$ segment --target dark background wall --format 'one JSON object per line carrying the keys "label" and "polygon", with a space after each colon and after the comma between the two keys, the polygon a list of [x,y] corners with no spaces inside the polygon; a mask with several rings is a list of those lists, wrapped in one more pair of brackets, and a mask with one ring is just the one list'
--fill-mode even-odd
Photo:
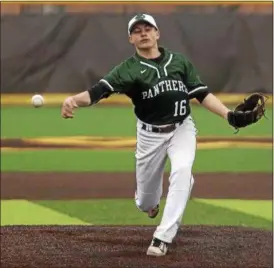
{"label": "dark background wall", "polygon": [[[127,31],[128,20],[140,9],[132,10],[127,6],[114,12],[103,12],[97,10],[93,12],[67,12],[61,7],[48,8],[46,15],[41,6],[28,8],[24,6],[17,14],[1,14],[1,92],[9,93],[26,92],[78,92],[92,85],[118,63],[133,54],[134,50],[128,42]],[[190,7],[173,9],[166,5],[166,12],[161,12],[157,9],[149,13],[155,17],[161,32],[161,45],[165,46],[172,50],[184,53],[194,64],[198,70],[202,79],[207,83],[213,92],[241,92],[245,93],[259,90],[265,92],[272,93],[273,63],[273,38],[272,13],[266,12],[237,12],[237,8],[225,7],[208,10],[200,10]]]}

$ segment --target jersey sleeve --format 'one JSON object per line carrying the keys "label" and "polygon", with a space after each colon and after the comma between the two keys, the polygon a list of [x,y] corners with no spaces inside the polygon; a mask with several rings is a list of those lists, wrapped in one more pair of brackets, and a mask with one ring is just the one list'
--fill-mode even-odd
{"label": "jersey sleeve", "polygon": [[100,80],[100,82],[105,83],[110,89],[114,93],[118,93],[125,94],[129,92],[132,87],[134,81],[130,73],[129,68],[127,68],[127,64],[124,62],[115,67],[106,75]]}
{"label": "jersey sleeve", "polygon": [[185,59],[184,62],[184,71],[185,77],[184,82],[187,88],[188,88],[188,92],[190,99],[195,98],[201,94],[203,94],[206,92],[208,92],[208,88],[201,80],[198,74],[196,69],[190,61]]}

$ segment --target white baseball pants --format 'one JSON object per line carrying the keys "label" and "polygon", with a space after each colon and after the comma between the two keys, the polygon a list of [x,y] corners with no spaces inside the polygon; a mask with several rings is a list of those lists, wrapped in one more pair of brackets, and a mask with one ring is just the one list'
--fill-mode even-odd
{"label": "white baseball pants", "polygon": [[188,116],[183,123],[170,133],[154,133],[141,129],[142,123],[139,119],[137,122],[137,143],[135,156],[136,158],[136,177],[137,187],[135,195],[136,206],[142,211],[146,212],[159,204],[163,191],[163,176],[165,164],[168,156],[171,164],[171,170],[169,180],[169,187],[162,219],[154,234],[155,237],[167,243],[171,243],[175,236],[181,223],[182,217],[186,207],[192,188],[194,181],[192,174],[192,168],[195,157],[196,147],[196,135],[197,131],[191,116]]}

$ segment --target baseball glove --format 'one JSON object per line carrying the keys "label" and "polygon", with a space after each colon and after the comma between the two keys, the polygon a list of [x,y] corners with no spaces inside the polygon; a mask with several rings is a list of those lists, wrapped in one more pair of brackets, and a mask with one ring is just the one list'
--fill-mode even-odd
{"label": "baseball glove", "polygon": [[249,96],[232,111],[228,113],[228,120],[229,124],[235,128],[237,130],[240,128],[242,128],[255,123],[260,120],[264,115],[265,117],[265,103],[267,99],[267,97],[259,93],[254,93]]}

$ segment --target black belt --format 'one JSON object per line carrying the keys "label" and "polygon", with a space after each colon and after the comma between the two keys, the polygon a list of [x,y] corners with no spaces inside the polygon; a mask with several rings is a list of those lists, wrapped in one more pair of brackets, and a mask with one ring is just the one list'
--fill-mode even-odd
{"label": "black belt", "polygon": [[160,127],[148,125],[144,123],[142,123],[142,129],[148,131],[148,132],[161,133],[169,133],[175,130],[178,126],[182,124],[182,122],[178,123],[172,124],[166,126],[162,126]]}

